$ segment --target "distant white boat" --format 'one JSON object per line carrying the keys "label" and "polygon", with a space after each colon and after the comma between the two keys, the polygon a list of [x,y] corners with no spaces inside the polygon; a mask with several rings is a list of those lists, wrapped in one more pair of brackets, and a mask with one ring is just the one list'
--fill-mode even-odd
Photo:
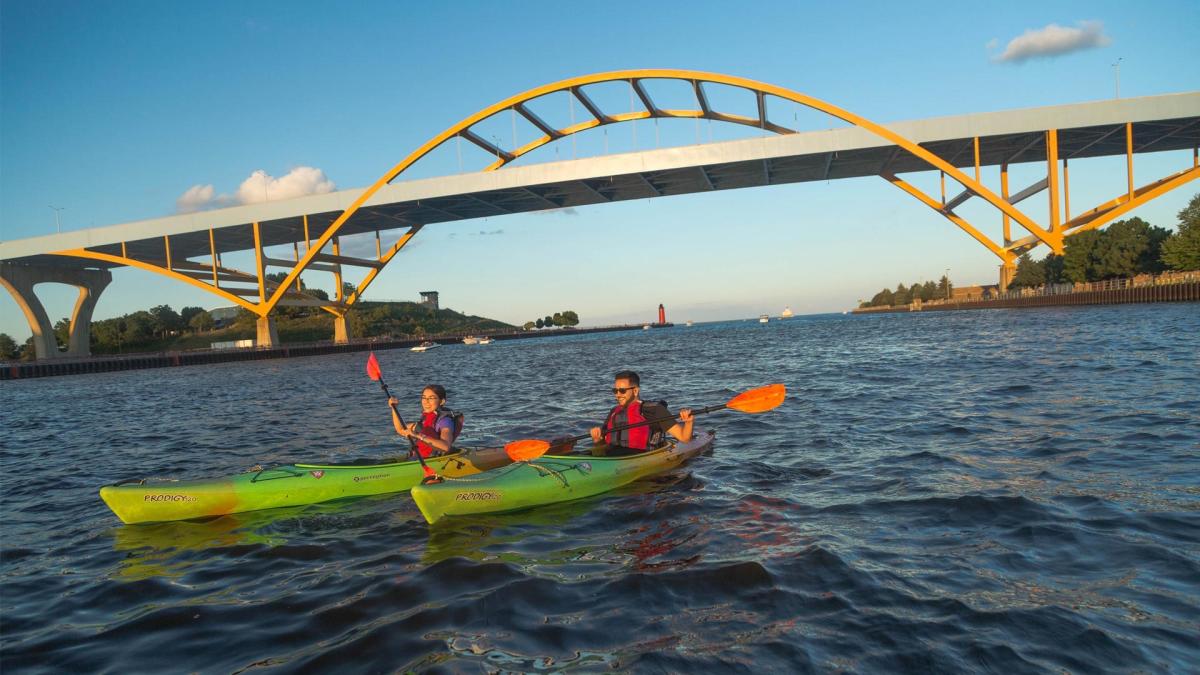
{"label": "distant white boat", "polygon": [[410,347],[410,351],[417,352],[424,352],[436,348],[440,346],[438,343],[430,341],[425,341],[418,345],[411,348]]}
{"label": "distant white boat", "polygon": [[473,336],[467,336],[462,339],[463,344],[472,345],[479,344],[480,339]]}
{"label": "distant white boat", "polygon": [[494,340],[488,336],[483,336],[478,339],[478,344],[485,345],[492,344]]}
{"label": "distant white boat", "polygon": [[759,322],[764,324],[769,322],[769,315],[765,314],[761,315],[760,316],[758,320]]}
{"label": "distant white boat", "polygon": [[781,318],[789,318],[793,316],[793,312],[790,309],[790,305],[783,310],[781,314]]}
{"label": "distant white boat", "polygon": [[643,324],[643,330],[648,330],[650,329],[650,325],[649,324],[645,324],[644,326]]}
{"label": "distant white boat", "polygon": [[689,327],[693,326],[694,324],[692,320],[688,320],[686,323],[686,326]]}

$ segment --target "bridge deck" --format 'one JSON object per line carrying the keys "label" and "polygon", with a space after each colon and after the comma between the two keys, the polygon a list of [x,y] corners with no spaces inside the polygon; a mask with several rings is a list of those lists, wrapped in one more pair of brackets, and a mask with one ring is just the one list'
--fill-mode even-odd
{"label": "bridge deck", "polygon": [[[429,224],[616,201],[750,187],[929,170],[923,161],[860,128],[852,127],[505,168],[499,170],[396,183],[380,191],[342,229],[341,236]],[[981,165],[1046,161],[1045,130],[1058,129],[1058,156],[1069,159],[1126,154],[1125,123],[1132,123],[1134,153],[1192,149],[1200,145],[1200,92],[1186,93],[891,123],[885,125],[958,167],[974,166],[974,137],[980,138]],[[363,190],[359,188],[293,199],[201,212],[0,243],[0,260],[41,265],[116,267],[110,263],[47,254],[77,247],[120,256],[123,242],[129,256],[142,260],[164,260],[164,236],[169,236],[173,260],[210,256],[209,228],[218,254],[254,249],[252,223],[259,222],[264,247],[305,241],[303,215],[308,215],[310,236],[315,239]]]}

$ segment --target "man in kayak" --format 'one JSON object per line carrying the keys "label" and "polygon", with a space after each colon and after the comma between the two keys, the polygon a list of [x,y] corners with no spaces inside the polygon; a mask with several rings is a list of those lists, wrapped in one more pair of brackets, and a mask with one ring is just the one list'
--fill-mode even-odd
{"label": "man in kayak", "polygon": [[415,442],[416,449],[423,458],[449,453],[463,426],[463,416],[445,407],[447,394],[443,385],[431,384],[422,389],[421,402],[422,414],[419,423],[411,423],[405,427],[397,411],[398,400],[392,396],[389,400],[394,428],[399,435]]}
{"label": "man in kayak", "polygon": [[[661,446],[665,433],[683,442],[692,440],[693,418],[691,409],[680,409],[678,424],[664,403],[644,402],[640,399],[640,379],[637,373],[627,370],[616,373],[613,389],[617,404],[610,412],[602,426],[589,430],[594,443],[599,446],[592,452],[609,456],[617,456],[638,453]],[[650,420],[649,424],[629,429],[618,428]]]}

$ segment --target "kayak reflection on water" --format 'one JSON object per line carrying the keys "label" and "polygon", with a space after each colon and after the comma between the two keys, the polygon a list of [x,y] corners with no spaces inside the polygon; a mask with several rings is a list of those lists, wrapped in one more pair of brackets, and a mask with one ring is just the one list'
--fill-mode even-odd
{"label": "kayak reflection on water", "polygon": [[[662,555],[695,536],[646,535],[644,526],[631,530],[628,540],[598,540],[586,516],[601,507],[622,512],[659,512],[665,503],[685,498],[683,490],[695,482],[690,471],[681,471],[644,478],[603,494],[513,513],[465,516],[445,521],[441,527],[429,528],[429,539],[420,563],[423,568],[454,558],[462,558],[478,562],[504,562],[525,568],[544,568],[544,572],[556,575],[566,574],[566,567],[601,565],[605,573],[690,565],[696,560],[674,560],[649,562],[650,558]],[[562,548],[546,548],[547,541],[561,541]],[[526,551],[522,547],[532,543],[534,547]],[[656,539],[655,544],[648,544],[647,539]]]}

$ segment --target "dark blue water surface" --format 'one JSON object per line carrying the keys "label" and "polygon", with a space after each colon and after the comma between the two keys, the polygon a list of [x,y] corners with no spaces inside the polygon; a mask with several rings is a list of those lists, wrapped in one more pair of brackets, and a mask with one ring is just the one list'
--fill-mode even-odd
{"label": "dark blue water surface", "polygon": [[345,460],[395,451],[397,444],[379,388],[365,376],[362,354],[2,382],[0,665],[5,672],[504,671],[1197,672],[1200,649],[1200,305],[1180,304],[793,318],[443,348],[422,355],[398,350],[378,353],[388,382],[417,409],[420,384],[440,381],[468,417],[464,441],[484,444],[581,432],[608,410],[612,373],[630,367],[643,373],[643,396],[694,407],[723,402],[740,391],[776,381],[788,385],[789,400],[764,416],[717,412],[699,421],[719,431],[715,452],[678,471],[587,500],[514,514],[447,521],[431,529],[405,494],[177,523],[123,527],[98,498],[99,486],[129,477],[217,477],[276,462]]}

